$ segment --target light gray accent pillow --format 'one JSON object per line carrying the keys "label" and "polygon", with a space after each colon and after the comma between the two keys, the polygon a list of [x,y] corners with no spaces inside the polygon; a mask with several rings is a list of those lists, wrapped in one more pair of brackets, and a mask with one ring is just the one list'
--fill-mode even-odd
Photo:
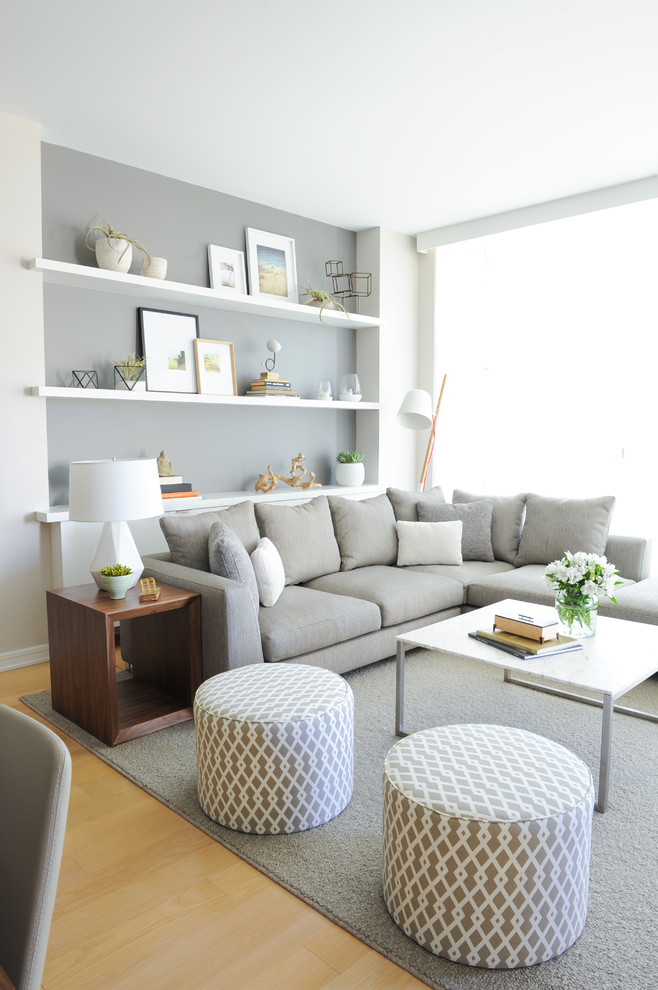
{"label": "light gray accent pillow", "polygon": [[208,545],[209,562],[211,573],[225,577],[245,585],[250,592],[257,614],[259,603],[259,591],[253,566],[250,557],[238,536],[230,527],[220,521],[213,524],[210,531]]}
{"label": "light gray accent pillow", "polygon": [[440,505],[420,502],[417,507],[419,522],[443,522],[461,520],[463,524],[461,549],[463,561],[491,561],[495,559],[492,547],[491,529],[493,502],[490,498],[467,504],[455,504],[447,503]]}
{"label": "light gray accent pillow", "polygon": [[332,496],[328,499],[341,559],[340,570],[345,571],[358,567],[378,564],[387,565],[393,564],[397,561],[398,545],[396,522],[391,503],[386,494],[361,500]]}
{"label": "light gray accent pillow", "polygon": [[255,504],[256,516],[261,535],[269,538],[278,550],[284,565],[286,585],[303,583],[316,577],[340,570],[340,553],[334,532],[327,496],[317,496],[308,502],[293,506]]}
{"label": "light gray accent pillow", "polygon": [[208,544],[211,527],[215,522],[220,521],[232,529],[244,545],[247,552],[251,553],[256,546],[260,537],[254,512],[254,503],[248,500],[222,510],[188,514],[167,514],[159,518],[160,526],[167,542],[173,563],[209,572],[210,568],[208,552]]}
{"label": "light gray accent pillow", "polygon": [[388,487],[386,493],[392,504],[396,520],[411,521],[418,521],[417,506],[419,502],[435,504],[443,504],[445,500],[442,490],[438,485],[426,492],[412,492]]}
{"label": "light gray accent pillow", "polygon": [[453,493],[453,503],[469,503],[490,498],[493,504],[491,534],[492,547],[495,559],[514,564],[518,550],[527,495],[525,493],[508,496],[494,496],[479,494],[475,494],[462,490],[455,489]]}
{"label": "light gray accent pillow", "polygon": [[547,564],[562,557],[566,551],[583,551],[600,555],[604,554],[615,500],[613,496],[584,499],[567,499],[528,494],[526,501],[526,516],[515,564],[517,567],[532,563]]}

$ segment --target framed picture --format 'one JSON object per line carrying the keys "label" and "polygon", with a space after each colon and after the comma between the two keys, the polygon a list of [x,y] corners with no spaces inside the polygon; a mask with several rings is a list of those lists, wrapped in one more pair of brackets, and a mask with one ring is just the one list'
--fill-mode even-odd
{"label": "framed picture", "polygon": [[234,290],[238,293],[247,294],[247,287],[244,252],[214,245],[208,245],[208,251],[210,286],[214,289],[227,289]]}
{"label": "framed picture", "polygon": [[209,339],[197,338],[194,342],[198,387],[198,393],[221,395],[237,395],[237,384],[236,379],[233,343]]}
{"label": "framed picture", "polygon": [[246,227],[247,260],[251,296],[274,297],[298,303],[298,295],[294,239]]}
{"label": "framed picture", "polygon": [[198,316],[144,308],[138,308],[143,352],[145,360],[147,390],[153,391],[197,393],[197,384],[194,342],[198,335]]}

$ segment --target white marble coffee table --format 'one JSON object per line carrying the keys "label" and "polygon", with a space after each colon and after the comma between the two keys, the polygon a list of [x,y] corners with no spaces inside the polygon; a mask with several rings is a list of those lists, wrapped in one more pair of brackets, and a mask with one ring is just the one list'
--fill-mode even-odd
{"label": "white marble coffee table", "polygon": [[[612,744],[612,716],[615,711],[657,722],[658,715],[620,706],[614,702],[658,670],[658,626],[598,616],[596,636],[582,640],[584,650],[565,654],[523,660],[467,636],[470,631],[492,628],[494,617],[504,606],[513,609],[527,607],[527,603],[510,599],[420,629],[397,636],[396,696],[396,735],[404,736],[404,681],[406,649],[425,648],[456,657],[480,662],[503,669],[505,681],[572,699],[602,708],[602,727],[598,797],[596,811],[605,812],[607,804]],[[553,686],[536,683],[514,675],[513,671],[591,692],[595,697],[585,696]]]}

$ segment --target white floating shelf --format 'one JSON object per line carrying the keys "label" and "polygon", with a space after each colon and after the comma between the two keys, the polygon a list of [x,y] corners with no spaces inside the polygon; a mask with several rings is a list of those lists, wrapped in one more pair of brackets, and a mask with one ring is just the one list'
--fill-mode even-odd
{"label": "white floating shelf", "polygon": [[215,308],[267,317],[314,324],[320,328],[324,326],[353,329],[379,326],[377,319],[357,314],[345,314],[324,308],[320,322],[318,308],[299,304],[250,296],[225,290],[213,289],[130,274],[116,273],[93,267],[37,258],[26,261],[26,267],[42,274],[45,282],[85,289],[89,289],[128,295],[138,295],[146,301],[159,302],[169,299],[173,302]]}
{"label": "white floating shelf", "polygon": [[379,403],[371,402],[326,401],[322,400],[290,398],[235,396],[224,396],[190,393],[164,392],[65,387],[40,385],[29,388],[30,394],[41,397],[95,401],[161,402],[169,403],[215,404],[249,406],[257,408],[262,406],[282,408],[333,409],[340,411],[371,410],[379,410]]}

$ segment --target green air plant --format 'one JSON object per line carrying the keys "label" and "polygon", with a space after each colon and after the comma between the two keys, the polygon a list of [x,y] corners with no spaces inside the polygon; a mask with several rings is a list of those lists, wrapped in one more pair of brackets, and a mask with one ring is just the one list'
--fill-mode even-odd
{"label": "green air plant", "polygon": [[349,315],[342,303],[338,302],[331,293],[311,287],[307,284],[304,290],[302,290],[303,294],[310,297],[304,305],[310,305],[314,303],[321,303],[319,317],[322,322],[322,314],[325,307],[340,309],[345,315]]}
{"label": "green air plant", "polygon": [[100,233],[109,240],[124,240],[127,242],[126,247],[122,253],[119,260],[122,259],[129,243],[141,253],[149,265],[151,259],[147,249],[139,242],[100,218],[96,218],[88,227],[85,236],[85,244],[91,251],[95,251],[95,245],[89,243],[89,235],[95,231]]}
{"label": "green air plant", "polygon": [[130,575],[133,569],[127,566],[118,563],[113,565],[107,565],[101,568],[100,573],[102,577],[114,577]]}
{"label": "green air plant", "polygon": [[145,359],[135,353],[130,353],[125,359],[117,361],[111,359],[111,363],[116,367],[121,368],[123,377],[126,381],[138,381],[145,364]]}
{"label": "green air plant", "polygon": [[363,461],[363,453],[359,451],[345,451],[337,454],[336,459],[337,463],[359,463]]}

